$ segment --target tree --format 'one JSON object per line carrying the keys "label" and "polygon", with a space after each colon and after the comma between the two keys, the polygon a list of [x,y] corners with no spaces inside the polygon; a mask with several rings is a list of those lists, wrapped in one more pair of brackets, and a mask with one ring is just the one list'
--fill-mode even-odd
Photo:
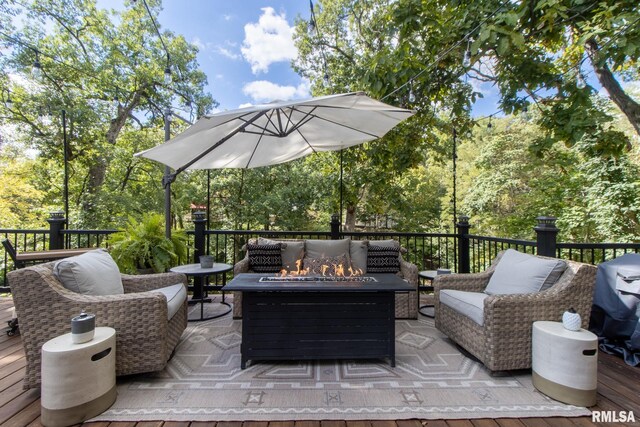
{"label": "tree", "polygon": [[[207,77],[197,68],[195,56],[198,48],[166,30],[162,36],[171,58],[166,54],[143,4],[131,2],[123,12],[99,10],[94,0],[76,0],[63,2],[44,0],[24,5],[25,24],[21,31],[10,34],[0,31],[3,46],[12,48],[1,60],[3,85],[11,90],[15,106],[3,111],[2,123],[20,123],[24,131],[22,138],[30,141],[42,158],[51,159],[62,165],[62,149],[55,143],[62,140],[62,124],[59,118],[63,109],[67,113],[68,157],[73,166],[73,186],[80,192],[75,194],[76,206],[83,216],[78,216],[79,225],[96,226],[108,219],[99,208],[110,164],[116,158],[117,148],[132,141],[132,137],[122,137],[134,129],[161,128],[164,106],[169,105],[189,109],[201,116],[214,105],[212,98],[203,92]],[[40,61],[43,77],[36,81],[28,77],[28,71],[36,58]],[[168,64],[173,69],[173,80],[168,86],[162,82],[163,70]],[[113,191],[125,192],[130,175],[120,175],[122,181],[112,187]],[[160,8],[160,1],[148,0],[151,12],[156,18]],[[162,141],[161,133],[155,141],[143,139],[146,144],[137,147],[143,149]],[[53,114],[53,120],[44,122],[39,118],[49,108]]]}
{"label": "tree", "polygon": [[[407,91],[393,93],[394,83],[405,81],[411,71],[405,70],[398,76],[393,72],[384,73],[383,65],[391,65],[391,57],[380,53],[387,52],[394,45],[395,31],[389,26],[388,17],[393,8],[392,2],[381,0],[358,2],[350,0],[327,0],[315,9],[315,20],[311,23],[301,20],[296,23],[295,40],[300,54],[293,64],[298,72],[311,80],[313,95],[362,90],[391,104],[412,108],[422,105],[421,88],[415,87],[418,101],[409,101]],[[444,151],[440,140],[433,136],[433,127],[445,126],[432,111],[419,108],[418,114],[397,127],[379,140],[346,150],[342,153],[344,168],[344,203],[346,211],[345,230],[353,230],[359,205],[366,204],[367,198],[378,196],[378,200],[386,200],[383,195],[393,193],[392,184],[405,172],[424,163],[426,145],[437,151]],[[390,63],[382,64],[383,59],[376,63],[376,58],[388,58]],[[333,153],[334,161],[338,164],[340,153]],[[374,81],[372,73],[382,78]]]}
{"label": "tree", "polygon": [[[467,79],[495,82],[501,94],[500,109],[507,114],[535,108],[541,110],[540,123],[545,132],[536,142],[540,151],[559,141],[571,146],[586,134],[595,134],[601,145],[614,153],[630,146],[630,140],[611,130],[611,115],[593,106],[590,87],[581,88],[575,83],[584,62],[591,63],[600,82],[639,134],[640,106],[619,84],[618,78],[637,78],[640,49],[640,17],[638,3],[632,0],[602,2],[574,0],[533,0],[514,2],[477,0],[466,2],[443,2],[439,0],[412,0],[359,2],[354,0],[325,0],[318,3],[315,24],[309,31],[302,21],[297,27],[298,46],[301,54],[296,64],[300,72],[312,79],[314,89],[319,90],[325,68],[331,79],[331,87],[361,89],[400,103],[412,92],[417,97],[412,106],[426,116],[436,106],[447,108],[457,129],[464,133],[469,126],[466,110],[479,94],[474,92]],[[438,127],[438,123],[426,120],[424,127]],[[470,55],[468,66],[464,59],[468,47]]]}

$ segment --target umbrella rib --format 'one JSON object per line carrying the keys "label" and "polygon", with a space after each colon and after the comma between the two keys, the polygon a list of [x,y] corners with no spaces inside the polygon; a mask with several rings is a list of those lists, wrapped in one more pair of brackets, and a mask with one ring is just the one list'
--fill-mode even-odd
{"label": "umbrella rib", "polygon": [[380,136],[375,134],[358,129],[338,122],[321,117],[316,115],[315,117],[320,120],[322,120],[342,127],[353,130],[360,133],[371,136],[375,138],[380,138]]}
{"label": "umbrella rib", "polygon": [[[283,136],[287,136],[297,130],[303,125],[305,124],[313,118],[318,116],[315,115],[314,112],[319,106],[314,106],[309,112],[305,112],[294,107],[291,107],[291,111],[299,112],[305,114],[298,122],[299,123],[294,124],[292,128],[286,132]],[[292,124],[293,122],[291,119],[290,121]]]}
{"label": "umbrella rib", "polygon": [[266,111],[260,111],[247,121],[246,121],[241,125],[228,134],[210,147],[208,148],[184,165],[177,169],[173,175],[173,180],[180,173],[188,168],[196,162],[201,159],[215,149],[231,138],[236,134],[243,131],[246,127],[250,125],[262,116],[266,114]]}
{"label": "umbrella rib", "polygon": [[[246,128],[241,131],[244,133],[248,133],[260,135],[264,135],[266,133],[272,136],[277,137],[281,136],[281,134],[270,129],[268,125],[271,124],[273,128],[277,129],[277,127],[271,119],[271,115],[266,117],[267,123],[263,126],[259,125],[255,123],[249,123],[254,127],[260,130],[260,131],[247,130]],[[264,110],[265,115],[270,112],[272,116],[273,110]],[[244,121],[244,119],[240,119]]]}
{"label": "umbrella rib", "polygon": [[260,134],[260,136],[254,147],[245,167],[245,168],[249,168],[249,164],[250,165],[253,158],[262,139],[264,135],[264,133],[262,134]]}

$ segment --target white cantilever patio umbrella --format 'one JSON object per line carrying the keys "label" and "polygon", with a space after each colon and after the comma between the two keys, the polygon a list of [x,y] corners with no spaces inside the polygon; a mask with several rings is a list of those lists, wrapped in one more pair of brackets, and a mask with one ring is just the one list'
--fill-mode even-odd
{"label": "white cantilever patio umbrella", "polygon": [[164,184],[167,185],[174,180],[176,175],[188,169],[252,168],[280,164],[317,152],[339,150],[379,138],[403,120],[413,115],[414,111],[395,107],[368,97],[362,91],[295,101],[278,102],[222,112],[203,117],[183,132],[166,142],[135,155],[162,163],[176,170]]}

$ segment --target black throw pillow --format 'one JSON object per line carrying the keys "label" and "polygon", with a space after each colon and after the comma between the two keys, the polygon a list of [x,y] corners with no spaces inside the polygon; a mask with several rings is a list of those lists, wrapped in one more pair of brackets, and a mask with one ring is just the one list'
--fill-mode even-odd
{"label": "black throw pillow", "polygon": [[275,244],[247,244],[247,249],[249,256],[249,269],[258,273],[276,273],[282,270],[282,264],[281,243]]}
{"label": "black throw pillow", "polygon": [[367,260],[367,273],[396,273],[400,271],[400,263],[399,259],[400,247],[375,246],[372,241],[368,247]]}

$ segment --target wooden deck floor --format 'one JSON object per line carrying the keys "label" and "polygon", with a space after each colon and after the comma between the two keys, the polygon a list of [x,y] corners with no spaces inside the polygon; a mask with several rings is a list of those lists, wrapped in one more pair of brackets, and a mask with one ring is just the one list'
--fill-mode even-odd
{"label": "wooden deck floor", "polygon": [[[577,418],[546,418],[446,420],[352,421],[301,421],[277,422],[154,422],[107,422],[85,423],[82,427],[273,427],[448,427],[560,427],[606,425],[622,426],[621,423],[610,424],[592,423],[590,416]],[[22,380],[24,373],[25,359],[20,336],[8,337],[4,332],[13,302],[7,298],[0,298],[0,387],[0,426],[20,427],[25,426],[36,427],[42,425],[40,421],[40,396],[38,390],[22,391]],[[637,421],[636,425],[640,425],[640,369],[627,366],[621,359],[601,353],[599,357],[598,376],[598,396],[597,405],[591,410],[616,411],[633,411]]]}

